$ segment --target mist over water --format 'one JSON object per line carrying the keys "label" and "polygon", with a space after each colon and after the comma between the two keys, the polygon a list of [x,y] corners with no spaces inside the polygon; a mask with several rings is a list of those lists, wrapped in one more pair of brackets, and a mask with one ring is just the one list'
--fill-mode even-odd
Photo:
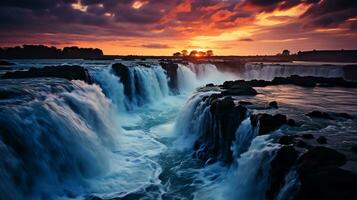
{"label": "mist over water", "polygon": [[[177,70],[178,94],[169,90],[169,78],[164,70],[157,62],[147,63],[151,67],[147,67],[135,62],[123,62],[129,69],[131,89],[130,96],[125,95],[123,81],[113,73],[110,62],[86,62],[73,60],[66,64],[78,64],[88,69],[95,83],[90,85],[82,81],[68,81],[55,78],[0,80],[0,91],[10,91],[11,96],[0,100],[0,130],[2,134],[0,138],[0,174],[1,180],[0,191],[5,199],[88,199],[95,197],[106,199],[122,198],[131,199],[265,199],[265,194],[270,164],[279,146],[271,142],[276,135],[283,134],[284,128],[268,136],[257,136],[257,130],[250,125],[249,113],[235,132],[236,138],[231,148],[233,152],[233,164],[229,166],[219,162],[210,165],[197,162],[192,155],[195,140],[210,131],[215,124],[209,111],[210,107],[202,98],[216,92],[196,89],[209,83],[221,84],[227,80],[234,80],[240,77],[248,79],[259,78],[269,80],[276,76],[284,76],[303,73],[296,69],[275,69],[271,71],[258,70],[248,65],[244,74],[221,73],[214,64],[179,64]],[[283,110],[290,116],[301,116],[309,107],[293,99],[294,94],[280,89],[269,88],[259,89],[260,94],[255,97],[241,97],[263,105],[276,96],[284,106]],[[344,99],[356,97],[357,90],[352,89],[347,92],[341,88],[335,88],[335,93],[331,94],[337,103],[336,109],[345,110]],[[310,98],[322,107],[332,103],[320,99],[329,98],[328,91],[317,91]],[[287,194],[297,183],[292,171],[286,185],[279,195],[279,199],[284,199]],[[331,77],[341,75],[337,68],[325,71],[313,70],[305,74]],[[50,64],[55,65],[63,61],[19,61],[18,66],[24,66],[32,63],[39,67]],[[354,120],[330,125],[338,129],[349,126],[352,131],[356,124]],[[302,95],[310,94],[312,89],[291,86],[285,87]],[[354,109],[357,102],[352,102],[349,108]],[[354,132],[345,132],[346,138]]]}

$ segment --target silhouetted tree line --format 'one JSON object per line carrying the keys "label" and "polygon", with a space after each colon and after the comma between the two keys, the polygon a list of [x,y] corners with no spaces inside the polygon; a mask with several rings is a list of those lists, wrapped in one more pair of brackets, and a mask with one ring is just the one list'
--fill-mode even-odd
{"label": "silhouetted tree line", "polygon": [[182,56],[199,57],[209,57],[214,55],[212,50],[202,51],[192,50],[189,54],[187,50],[182,50],[181,52],[177,52],[173,53],[173,56]]}
{"label": "silhouetted tree line", "polygon": [[80,48],[75,46],[71,47],[64,47],[63,49],[59,49],[55,47],[50,47],[42,45],[23,45],[22,47],[20,46],[0,48],[0,58],[5,59],[45,59],[68,58],[99,58],[103,56],[103,50],[96,48]]}

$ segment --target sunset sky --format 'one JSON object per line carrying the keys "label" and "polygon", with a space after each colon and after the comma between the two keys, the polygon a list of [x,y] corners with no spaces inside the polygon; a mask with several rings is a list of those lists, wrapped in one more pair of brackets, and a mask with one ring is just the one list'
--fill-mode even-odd
{"label": "sunset sky", "polygon": [[300,50],[325,49],[357,49],[357,0],[0,0],[0,43],[2,47],[26,44],[41,44],[59,47],[76,45],[82,47],[97,47],[102,49],[105,54],[170,55],[174,52],[184,49],[196,49],[200,50],[213,49],[216,55],[241,55],[274,54],[286,49],[296,52]]}

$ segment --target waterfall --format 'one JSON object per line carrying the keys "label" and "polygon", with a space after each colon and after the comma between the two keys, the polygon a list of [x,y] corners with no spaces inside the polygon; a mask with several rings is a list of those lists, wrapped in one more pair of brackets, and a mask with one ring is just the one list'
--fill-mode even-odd
{"label": "waterfall", "polygon": [[219,71],[215,65],[211,64],[196,64],[190,63],[187,65],[180,64],[177,66],[179,66],[177,70],[178,82],[180,92],[185,93],[191,93],[195,88],[204,86],[209,83],[220,84],[221,84],[225,81],[229,80],[233,80],[237,79],[237,76],[231,73],[223,72]]}
{"label": "waterfall", "polygon": [[309,66],[289,64],[283,65],[285,64],[267,64],[247,63],[244,67],[243,71],[240,75],[240,77],[246,80],[251,80],[255,79],[260,80],[266,80],[270,81],[276,77],[288,77],[292,75],[306,76],[325,77],[344,77],[344,72],[342,67],[338,66],[331,66],[317,65]]}
{"label": "waterfall", "polygon": [[[135,65],[127,68],[128,72],[128,82],[123,82],[124,77],[116,76],[110,68],[97,69],[92,71],[91,72],[95,80],[102,88],[107,97],[109,97],[118,108],[120,110],[125,111],[132,110],[143,105],[155,102],[165,97],[169,96],[170,92],[168,84],[168,79],[166,75],[164,70],[159,66],[154,64],[149,67],[139,66],[141,65]],[[125,87],[131,89],[125,93]]]}
{"label": "waterfall", "polygon": [[182,109],[182,111],[177,118],[174,129],[176,135],[180,138],[176,142],[178,147],[183,148],[192,148],[195,141],[207,131],[211,128],[212,124],[212,118],[209,107],[208,102],[202,101],[202,97],[208,93],[201,94],[203,93],[198,93],[193,95],[192,95]]}
{"label": "waterfall", "polygon": [[110,99],[117,108],[118,110],[123,111],[125,110],[125,100],[124,87],[119,78],[112,73],[111,72],[110,68],[106,68],[102,69],[98,69],[90,71],[91,75],[96,83],[99,84],[102,89],[104,94]]}
{"label": "waterfall", "polygon": [[32,83],[23,83],[21,90],[26,91],[26,94],[37,97],[33,101],[21,100],[20,104],[10,105],[2,105],[0,115],[0,130],[1,134],[0,147],[0,153],[2,158],[0,162],[0,176],[4,184],[0,184],[0,190],[4,199],[38,199],[55,194],[64,195],[65,191],[79,191],[83,189],[77,187],[86,185],[86,180],[106,173],[109,167],[108,156],[117,143],[116,134],[120,133],[120,128],[111,123],[110,103],[97,85],[88,85],[80,80],[70,82],[61,82],[56,91],[50,92],[47,84],[35,83],[36,87],[29,87]]}
{"label": "waterfall", "polygon": [[232,148],[233,152],[233,156],[236,158],[239,158],[241,154],[247,151],[251,144],[251,141],[258,135],[257,133],[257,129],[254,129],[252,126],[251,122],[250,117],[249,117],[245,119],[238,128],[235,134],[236,139],[234,143]]}
{"label": "waterfall", "polygon": [[228,179],[225,186],[226,188],[224,196],[228,199],[241,199],[262,200],[267,199],[265,195],[267,190],[270,172],[270,164],[275,155],[275,151],[280,147],[272,142],[269,134],[264,136],[258,136],[253,139],[249,148],[245,153],[241,154],[239,158],[236,161],[237,165],[232,167],[227,177]]}
{"label": "waterfall", "polygon": [[[98,196],[107,198],[122,197],[130,193],[153,184],[159,184],[158,177],[161,171],[160,165],[149,158],[165,150],[165,146],[146,135],[141,131],[126,131],[121,128],[121,122],[116,109],[109,99],[104,94],[98,85],[89,85],[81,81],[68,81],[60,79],[43,79],[35,81],[27,79],[25,80],[16,80],[16,85],[8,85],[5,89],[12,92],[14,96],[0,103],[0,157],[0,175],[2,182],[7,184],[0,184],[0,191],[4,199],[51,199],[55,197],[72,198],[83,194],[94,193]],[[97,77],[105,76],[112,77],[105,73]]]}

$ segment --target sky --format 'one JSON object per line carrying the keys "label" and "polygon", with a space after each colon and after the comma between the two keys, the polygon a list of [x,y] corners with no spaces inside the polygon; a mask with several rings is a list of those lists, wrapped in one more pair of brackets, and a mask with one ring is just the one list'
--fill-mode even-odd
{"label": "sky", "polygon": [[278,53],[287,48],[292,52],[316,49],[357,49],[357,0],[0,0],[0,46],[5,47],[26,44],[42,44],[61,48],[65,46],[96,47],[102,49],[106,55],[168,55],[184,49],[191,50],[195,49],[202,50],[212,49],[216,55],[269,55]]}

